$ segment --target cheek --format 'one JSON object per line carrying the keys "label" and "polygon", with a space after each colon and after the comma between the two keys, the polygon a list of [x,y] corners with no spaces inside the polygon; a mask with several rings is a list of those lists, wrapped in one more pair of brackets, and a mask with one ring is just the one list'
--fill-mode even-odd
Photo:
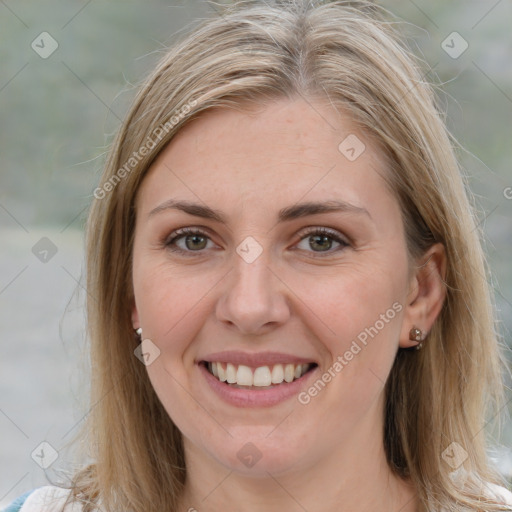
{"label": "cheek", "polygon": [[330,417],[329,423],[320,427],[321,437],[325,439],[342,438],[350,433],[356,423],[360,425],[362,418],[380,418],[379,406],[384,398],[384,387],[396,356],[403,308],[386,286],[373,287],[373,293],[368,293],[367,287],[362,286],[358,279],[347,279],[338,281],[339,286],[344,285],[344,292],[333,293],[330,299],[325,298],[322,317],[337,334],[321,340],[330,356],[330,361],[317,378],[299,399],[301,404],[306,403],[304,411],[314,411],[315,417]]}
{"label": "cheek", "polygon": [[[355,400],[362,401],[369,400],[382,389],[393,363],[398,346],[404,307],[406,277],[400,272],[393,272],[388,268],[374,266],[358,270],[352,269],[340,273],[336,279],[330,280],[328,286],[311,283],[313,300],[316,296],[316,311],[323,324],[327,325],[329,334],[320,339],[333,359],[326,371],[335,376],[332,380],[347,400],[347,406]],[[321,333],[318,329],[319,321],[312,318],[312,325],[316,325],[316,334]]]}
{"label": "cheek", "polygon": [[146,367],[153,389],[169,415],[180,430],[185,429],[203,415],[204,411],[190,395],[191,381],[190,369],[193,363],[192,355],[187,356],[190,343],[197,335],[204,321],[203,315],[207,314],[204,297],[214,284],[213,280],[204,275],[199,276],[173,267],[167,262],[148,260],[139,264],[138,271],[134,273],[134,285],[138,311],[144,338],[149,338],[158,348],[160,352],[158,357]]}
{"label": "cheek", "polygon": [[176,352],[183,348],[182,344],[193,337],[193,329],[200,327],[201,323],[198,319],[204,312],[204,299],[208,292],[215,285],[215,279],[206,275],[178,269],[167,262],[151,264],[149,260],[140,265],[138,272],[134,273],[134,285],[139,317],[144,330],[144,336],[149,338],[153,341],[164,351]]}
{"label": "cheek", "polygon": [[395,326],[399,324],[399,312],[404,308],[405,286],[406,279],[397,272],[375,266],[367,268],[362,265],[358,268],[343,269],[334,277],[320,281],[303,279],[304,290],[309,290],[307,295],[314,311],[318,313],[318,318],[324,321],[332,335],[333,339],[341,343],[357,338],[359,334],[374,326],[380,331],[390,331],[389,326]]}

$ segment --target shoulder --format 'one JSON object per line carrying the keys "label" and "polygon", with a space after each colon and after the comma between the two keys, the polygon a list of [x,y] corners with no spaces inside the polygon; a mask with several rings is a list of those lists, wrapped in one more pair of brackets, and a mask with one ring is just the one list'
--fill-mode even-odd
{"label": "shoulder", "polygon": [[472,488],[479,487],[482,498],[485,498],[500,502],[500,504],[511,506],[510,510],[512,510],[512,492],[500,485],[487,481],[483,481],[479,479],[478,475],[469,473],[461,466],[458,470],[451,472],[450,475],[453,481],[458,483],[461,487],[465,487],[465,481],[469,478],[471,482],[473,482]]}
{"label": "shoulder", "polygon": [[69,504],[64,508],[66,502],[71,490],[55,486],[50,485],[38,488],[24,494],[12,502],[3,512],[81,512],[82,508],[80,504],[76,503]]}
{"label": "shoulder", "polygon": [[491,483],[487,483],[486,486],[492,494],[492,495],[496,497],[504,503],[502,504],[511,505],[512,507],[512,492],[504,487]]}

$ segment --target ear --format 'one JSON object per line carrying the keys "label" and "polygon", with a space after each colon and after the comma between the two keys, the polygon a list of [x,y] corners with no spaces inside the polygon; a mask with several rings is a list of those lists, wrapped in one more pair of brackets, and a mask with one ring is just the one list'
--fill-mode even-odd
{"label": "ear", "polygon": [[443,244],[436,243],[419,259],[409,282],[409,291],[405,308],[399,346],[403,348],[415,347],[419,342],[409,340],[409,333],[412,328],[421,329],[424,339],[430,331],[443,306],[446,294],[446,289],[444,280],[446,275],[446,253]]}

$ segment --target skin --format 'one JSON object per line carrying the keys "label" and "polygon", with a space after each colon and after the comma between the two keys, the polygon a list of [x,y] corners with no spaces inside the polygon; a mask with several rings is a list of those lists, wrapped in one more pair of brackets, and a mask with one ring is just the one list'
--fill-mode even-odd
{"label": "skin", "polygon": [[[160,349],[160,355],[147,368],[150,381],[169,415],[183,434],[188,475],[181,510],[207,511],[230,510],[270,511],[356,511],[377,510],[409,512],[420,510],[412,485],[395,477],[387,465],[383,445],[384,386],[398,349],[417,345],[408,338],[412,326],[428,332],[440,310],[444,297],[445,258],[442,246],[436,244],[417,262],[409,261],[399,205],[382,177],[386,170],[381,156],[349,119],[322,101],[309,102],[299,99],[282,99],[251,113],[229,110],[210,110],[183,128],[153,163],[137,192],[133,271],[134,301],[131,321]],[[208,387],[194,360],[224,349],[251,352],[280,351],[317,360],[319,378],[367,327],[372,326],[396,302],[402,308],[308,404],[302,404],[294,397],[271,407],[239,408],[224,402]],[[342,200],[365,209],[368,213],[348,212],[322,213],[277,224],[277,211],[298,202]],[[194,201],[223,212],[228,225],[171,209],[149,216],[150,211],[170,198]],[[164,243],[177,228],[201,227],[207,238],[183,237],[176,242],[189,256],[173,253]],[[329,239],[323,250],[304,229],[308,227],[326,227],[338,232],[348,245]],[[351,133],[365,143],[366,150],[352,162],[337,147]],[[257,240],[263,251],[250,265],[235,250],[248,235]],[[253,467],[246,467],[236,454],[248,441],[254,444],[262,457]]]}

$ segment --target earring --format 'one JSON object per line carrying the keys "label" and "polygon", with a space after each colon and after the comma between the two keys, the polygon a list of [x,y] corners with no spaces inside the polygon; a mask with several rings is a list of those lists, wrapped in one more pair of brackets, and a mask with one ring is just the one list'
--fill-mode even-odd
{"label": "earring", "polygon": [[135,331],[139,338],[140,337],[141,339],[142,335],[142,329],[140,326],[139,328],[135,330]]}
{"label": "earring", "polygon": [[410,331],[409,335],[409,339],[412,341],[419,341],[420,343],[416,346],[416,350],[420,350],[422,348],[423,334],[421,330],[415,327],[413,327]]}

